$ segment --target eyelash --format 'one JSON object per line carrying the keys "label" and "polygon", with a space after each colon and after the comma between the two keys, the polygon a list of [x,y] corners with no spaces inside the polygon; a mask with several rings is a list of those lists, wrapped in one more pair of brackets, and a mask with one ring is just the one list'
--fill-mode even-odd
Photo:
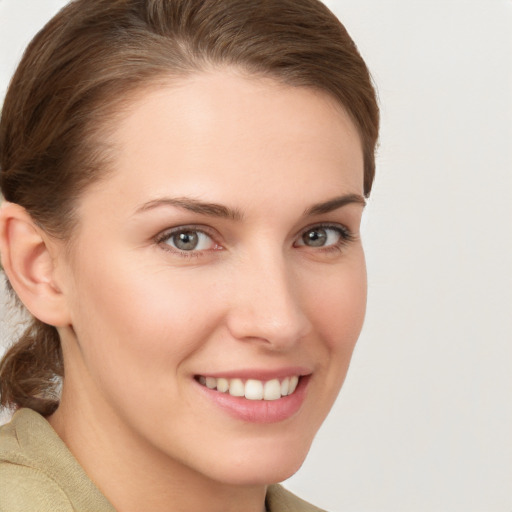
{"label": "eyelash", "polygon": [[[203,256],[212,249],[200,251],[200,250],[183,251],[172,247],[168,244],[164,242],[171,239],[173,235],[186,232],[200,233],[207,236],[215,243],[214,239],[214,235],[203,227],[191,225],[185,225],[163,231],[155,237],[155,241],[163,250],[184,258],[197,258]],[[220,248],[215,250],[221,250]]]}
{"label": "eyelash", "polygon": [[[332,230],[339,234],[340,238],[336,243],[325,247],[321,246],[316,249],[325,252],[330,252],[334,251],[341,252],[342,249],[349,244],[357,240],[357,236],[350,231],[346,226],[338,224],[321,223],[310,226],[302,230],[297,239],[301,239],[305,234],[312,231],[321,229],[328,230]],[[298,247],[308,247],[303,244]]]}
{"label": "eyelash", "polygon": [[[171,237],[179,233],[189,232],[200,233],[210,238],[215,244],[214,235],[201,226],[185,225],[163,231],[154,238],[156,244],[160,246],[163,250],[184,258],[196,258],[204,256],[209,252],[223,250],[219,244],[220,249],[196,250],[184,251],[172,247],[166,243]],[[339,234],[339,240],[334,244],[327,246],[321,246],[312,249],[328,253],[334,251],[341,252],[344,247],[358,239],[346,226],[336,224],[325,224],[315,224],[304,229],[298,234],[297,239],[300,240],[307,233],[316,230],[324,229],[325,230],[333,230]],[[306,244],[298,245],[294,243],[294,247],[308,247]]]}

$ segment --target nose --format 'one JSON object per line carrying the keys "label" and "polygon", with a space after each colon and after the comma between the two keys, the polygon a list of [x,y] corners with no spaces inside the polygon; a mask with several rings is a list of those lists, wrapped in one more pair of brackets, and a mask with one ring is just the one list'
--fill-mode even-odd
{"label": "nose", "polygon": [[231,305],[227,320],[229,332],[236,338],[242,340],[257,340],[273,350],[280,351],[288,350],[307,335],[311,328],[311,322],[302,303],[299,282],[294,277],[290,264],[287,264],[283,255],[277,256],[266,255],[261,257],[254,257],[239,266],[232,276],[232,281]]}

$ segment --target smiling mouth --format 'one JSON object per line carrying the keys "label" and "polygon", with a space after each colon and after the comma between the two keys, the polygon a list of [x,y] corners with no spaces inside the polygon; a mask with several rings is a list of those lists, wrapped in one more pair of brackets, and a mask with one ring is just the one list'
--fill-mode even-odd
{"label": "smiling mouth", "polygon": [[196,379],[199,383],[209,389],[228,394],[235,397],[243,397],[249,400],[257,400],[272,401],[294,394],[300,379],[300,376],[295,375],[281,379],[275,379],[264,381],[253,379],[244,380],[239,378],[231,378],[233,379],[197,376]]}

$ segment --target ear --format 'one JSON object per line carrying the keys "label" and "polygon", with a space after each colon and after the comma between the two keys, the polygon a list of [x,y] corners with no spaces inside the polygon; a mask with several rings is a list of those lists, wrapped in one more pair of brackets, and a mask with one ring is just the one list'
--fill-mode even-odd
{"label": "ear", "polygon": [[0,252],[2,265],[10,283],[20,299],[33,316],[47,324],[55,326],[62,326],[69,325],[70,321],[67,305],[66,298],[55,281],[55,257],[56,247],[55,240],[52,244],[49,236],[35,224],[31,217],[24,208],[16,204],[5,202],[0,209]]}

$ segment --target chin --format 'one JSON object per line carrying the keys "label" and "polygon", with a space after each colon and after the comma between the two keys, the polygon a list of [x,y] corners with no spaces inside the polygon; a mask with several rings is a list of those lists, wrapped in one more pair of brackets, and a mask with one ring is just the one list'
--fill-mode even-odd
{"label": "chin", "polygon": [[239,449],[231,451],[231,455],[226,455],[217,463],[213,477],[231,485],[268,485],[281,482],[289,478],[300,469],[308,453],[312,441],[302,442],[298,445],[294,443],[281,442],[277,445],[262,440],[259,446],[243,451]]}
{"label": "chin", "polygon": [[219,474],[214,477],[226,484],[238,486],[252,486],[269,485],[282,482],[294,475],[300,468],[304,462],[305,458],[291,462],[287,461],[283,462],[278,460],[267,461],[264,465],[259,465],[255,463],[249,463],[249,467],[237,467],[235,472],[233,467],[226,469],[226,474],[219,478]]}

